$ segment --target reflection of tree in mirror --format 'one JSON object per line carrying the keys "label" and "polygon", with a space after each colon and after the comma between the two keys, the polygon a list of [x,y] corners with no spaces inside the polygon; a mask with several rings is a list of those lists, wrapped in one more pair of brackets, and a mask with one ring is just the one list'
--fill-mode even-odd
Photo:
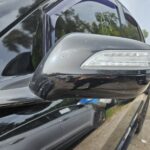
{"label": "reflection of tree in mirror", "polygon": [[75,32],[84,32],[100,34],[107,35],[120,36],[120,28],[118,24],[118,19],[115,13],[106,12],[96,13],[95,16],[96,21],[94,21],[91,23],[81,19],[80,18],[78,14],[75,14],[75,10],[74,9],[70,9],[62,14],[57,21],[56,28],[56,38],[58,39],[64,35],[68,33]]}

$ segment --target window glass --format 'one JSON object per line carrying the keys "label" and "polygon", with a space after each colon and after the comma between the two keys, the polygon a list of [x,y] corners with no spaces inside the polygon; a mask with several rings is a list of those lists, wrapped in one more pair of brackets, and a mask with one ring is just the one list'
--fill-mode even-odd
{"label": "window glass", "polygon": [[[42,57],[42,26],[41,11],[37,10],[23,21],[21,22],[11,30],[6,33],[0,40],[0,75],[5,76],[19,75],[23,75],[28,73],[32,73],[40,61]],[[18,15],[23,15],[26,11],[26,7],[23,7],[19,9]]]}
{"label": "window glass", "polygon": [[129,38],[141,41],[142,40],[140,35],[137,22],[133,19],[135,18],[133,18],[125,7],[123,7],[125,19],[126,19],[127,25],[125,26],[123,26],[123,36]]}
{"label": "window glass", "polygon": [[56,41],[64,35],[68,33],[75,32],[82,32],[99,34],[116,36],[120,36],[120,23],[117,11],[117,7],[112,3],[108,1],[102,3],[102,2],[97,0],[87,1],[86,0],[73,5],[72,7],[65,11],[61,13],[58,18],[56,23],[55,32],[55,41]]}
{"label": "window glass", "polygon": [[[7,27],[12,23],[24,15],[24,13],[23,12],[25,12],[25,13],[29,11],[30,11],[31,8],[33,8],[43,1],[44,0],[24,0],[26,1],[18,0],[0,0],[0,33],[2,32],[3,34],[3,32],[6,28]],[[17,13],[22,11],[23,9],[23,11],[22,13]]]}

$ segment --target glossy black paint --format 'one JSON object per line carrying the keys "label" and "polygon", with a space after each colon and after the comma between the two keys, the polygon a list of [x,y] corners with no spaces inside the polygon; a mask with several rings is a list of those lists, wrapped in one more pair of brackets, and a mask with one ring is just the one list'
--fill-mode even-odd
{"label": "glossy black paint", "polygon": [[[69,115],[70,117],[74,112],[78,113],[82,108],[87,111],[91,112],[91,115],[89,116],[86,115],[86,112],[84,112],[87,117],[89,121],[88,124],[89,124],[88,128],[84,128],[86,129],[75,135],[76,138],[82,136],[83,133],[86,133],[93,129],[93,122],[91,125],[91,118],[93,118],[96,111],[96,108],[92,106],[80,106],[76,105],[79,100],[80,99],[65,99],[65,101],[61,99],[51,103],[52,102],[45,103],[38,105],[33,105],[24,107],[12,108],[7,109],[7,113],[5,110],[0,110],[0,149],[3,150],[7,149],[7,150],[11,149],[12,150],[22,150],[29,149],[36,150],[44,148],[49,149],[56,147],[58,148],[64,146],[63,144],[66,143],[72,139],[72,138],[65,140],[65,135],[64,138],[62,133],[60,133],[62,137],[61,143],[59,146],[58,144],[51,145],[52,141],[49,141],[54,139],[53,136],[55,137],[59,137],[58,132],[59,134],[59,130],[56,135],[54,135],[53,131],[49,132],[49,128],[53,128],[53,127],[56,121],[59,124],[65,125],[65,120],[63,121],[62,119]],[[58,111],[64,108],[72,108],[76,108],[76,109],[62,115]],[[76,119],[77,122],[80,117],[80,115],[79,114]],[[58,130],[60,128],[56,127],[57,131]],[[56,142],[57,144],[57,139],[56,138]]]}
{"label": "glossy black paint", "polygon": [[[22,125],[24,125],[28,123],[33,120],[37,120],[41,117],[40,116],[44,118],[47,114],[49,114],[55,110],[71,105],[74,105],[80,100],[75,98],[71,100],[70,99],[66,99],[66,101],[64,101],[61,99],[58,100],[54,102],[47,102],[36,104],[35,103],[28,105],[23,105],[19,107],[11,107],[7,108],[7,112],[6,113],[5,108],[1,108],[0,111],[0,141],[4,140],[4,136],[5,138],[7,134],[13,136],[20,134],[26,131],[24,131],[23,127],[22,130],[14,131],[12,130]],[[41,124],[39,125],[37,123],[35,128],[37,127],[44,124],[44,121],[43,124],[41,119]],[[28,130],[33,129],[31,124]],[[9,133],[10,131],[14,133]],[[48,122],[52,120],[47,121]]]}
{"label": "glossy black paint", "polygon": [[49,52],[37,69],[30,84],[32,91],[40,97],[50,100],[54,100],[59,98],[72,97],[103,97],[124,99],[129,98],[134,98],[145,90],[149,84],[149,80],[147,78],[148,74],[144,71],[139,70],[137,71],[103,70],[95,70],[81,69],[81,64],[85,61],[91,56],[97,52],[105,50],[139,50],[150,50],[150,48],[147,44],[133,40],[115,37],[81,33],[75,33],[64,37],[63,39],[58,42],[51,52]]}
{"label": "glossy black paint", "polygon": [[[51,24],[56,21],[52,16],[57,14],[58,11],[69,9],[73,5],[79,2],[83,2],[83,0],[58,0],[54,1],[48,0],[10,0],[1,0],[0,3],[0,78],[0,146],[3,145],[0,149],[11,150],[31,148],[35,144],[43,144],[43,148],[45,146],[43,137],[42,135],[39,143],[34,139],[34,144],[29,141],[28,145],[23,146],[21,142],[25,139],[21,138],[18,139],[14,136],[17,135],[21,137],[22,133],[29,131],[26,140],[29,140],[32,135],[31,128],[22,128],[18,131],[17,127],[25,124],[29,121],[33,121],[37,116],[41,117],[41,115],[50,111],[50,106],[52,103],[35,95],[29,88],[29,83],[32,78],[32,74],[45,54],[55,42],[55,35],[51,34],[56,31],[56,27]],[[74,66],[80,59],[78,57],[84,56],[84,58],[89,56],[100,49],[94,49],[92,52],[83,54],[78,56],[74,64],[66,63],[69,67],[58,68],[55,65],[53,72],[56,74],[52,74],[39,76],[41,72],[40,65],[31,83],[32,88],[36,94],[41,96],[50,100],[63,96],[60,98],[71,96],[77,96],[93,97],[95,93],[102,97],[112,97],[115,95],[122,98],[133,97],[144,91],[148,84],[148,75],[143,72],[108,72],[100,72],[100,76],[98,71],[91,72],[80,70],[78,66]],[[115,0],[108,1],[104,0],[98,0],[99,2],[104,4],[105,6],[118,7],[118,11],[120,23],[123,27],[127,25],[123,11],[122,6]],[[125,49],[127,44],[129,47],[134,45],[134,48],[142,48],[146,49],[145,45],[133,41],[131,42],[122,45],[121,43],[119,49],[123,45]],[[110,43],[116,48],[115,44],[110,42],[106,44],[108,49]],[[91,48],[92,44],[86,42],[87,47]],[[43,88],[47,87],[45,91],[40,91],[41,87]],[[79,39],[77,42],[83,43],[83,39]],[[56,93],[49,93],[53,88]],[[43,134],[45,133],[38,129],[36,133],[40,132]],[[65,104],[68,105],[73,101],[69,98],[69,103]],[[36,124],[38,127],[44,120]],[[144,41],[141,33],[141,37],[140,41]],[[14,130],[11,133],[7,134],[10,130]],[[98,87],[102,92],[97,91]],[[49,35],[53,35],[52,39]],[[72,46],[71,42],[68,46]],[[126,77],[122,75],[126,73]],[[36,150],[40,149],[36,146]],[[119,35],[124,37],[124,34]],[[73,46],[78,46],[78,43]],[[111,89],[113,85],[114,90]],[[63,49],[65,48],[63,44]],[[65,98],[64,102],[66,102]]]}
{"label": "glossy black paint", "polygon": [[32,74],[28,74],[30,75],[15,77],[17,76],[11,77],[0,78],[0,110],[3,108],[7,109],[9,107],[16,107],[28,105],[37,104],[41,103],[43,100],[31,92],[30,88],[28,87],[29,83],[32,78]]}

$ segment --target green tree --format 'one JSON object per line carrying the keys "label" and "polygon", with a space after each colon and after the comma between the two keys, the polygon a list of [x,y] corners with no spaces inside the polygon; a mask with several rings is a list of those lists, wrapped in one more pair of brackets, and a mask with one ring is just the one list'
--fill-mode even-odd
{"label": "green tree", "polygon": [[118,19],[114,13],[106,12],[99,12],[95,13],[95,21],[91,22],[88,22],[80,18],[79,14],[75,14],[75,10],[73,9],[69,9],[60,16],[57,21],[56,28],[56,41],[64,35],[68,33],[74,32],[78,32],[93,33],[106,35],[121,36],[121,33],[120,28],[118,24]]}
{"label": "green tree", "polygon": [[148,31],[145,29],[142,30],[142,31],[145,38],[147,38],[149,35]]}

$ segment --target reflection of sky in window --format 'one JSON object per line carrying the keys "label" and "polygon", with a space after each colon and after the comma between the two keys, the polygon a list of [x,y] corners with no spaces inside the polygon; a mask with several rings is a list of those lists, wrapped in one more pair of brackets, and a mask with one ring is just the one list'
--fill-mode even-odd
{"label": "reflection of sky in window", "polygon": [[[0,31],[4,29],[8,24],[9,26],[9,24],[11,21],[10,17],[11,18],[13,18],[17,15],[15,14],[19,14],[18,13],[17,9],[16,11],[14,11],[11,13],[4,16],[0,18]],[[6,19],[7,18],[9,19]]]}
{"label": "reflection of sky in window", "polygon": [[137,21],[142,29],[145,29],[149,32],[149,36],[146,40],[148,44],[149,43],[150,45],[150,23],[149,14],[150,0],[142,0],[144,1],[138,0],[120,0],[120,2],[121,2],[126,6],[133,16]]}
{"label": "reflection of sky in window", "polygon": [[4,29],[8,24],[14,21],[15,20],[13,19],[17,17],[19,13],[18,14],[18,10],[20,7],[24,7],[28,6],[34,2],[34,1],[29,0],[25,0],[22,4],[22,0],[1,0],[0,3],[0,31]]}
{"label": "reflection of sky in window", "polygon": [[76,12],[75,16],[76,15],[80,14],[80,19],[81,19],[89,23],[97,22],[95,16],[97,12],[101,12],[102,13],[107,12],[108,9],[110,11],[111,9],[111,12],[116,14],[116,10],[107,6],[106,6],[103,4],[96,2],[91,2],[87,1],[89,2],[85,2],[79,3],[77,4],[72,7],[75,11]]}

